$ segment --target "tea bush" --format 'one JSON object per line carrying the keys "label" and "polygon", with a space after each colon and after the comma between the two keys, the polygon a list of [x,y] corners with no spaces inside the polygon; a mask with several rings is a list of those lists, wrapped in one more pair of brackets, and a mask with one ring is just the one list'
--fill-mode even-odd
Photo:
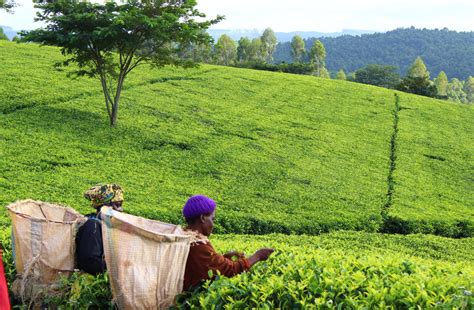
{"label": "tea bush", "polygon": [[[290,241],[283,237],[276,236],[254,240],[250,236],[243,241],[237,236],[230,236],[216,243],[227,249],[244,248],[251,252],[263,244],[274,246],[278,250],[268,261],[257,265],[248,272],[232,278],[218,276],[214,282],[206,281],[200,289],[182,294],[177,299],[177,308],[184,308],[245,309],[249,308],[270,309],[279,308],[286,309],[331,308],[344,309],[401,308],[430,308],[434,307],[447,308],[470,309],[474,306],[472,298],[472,291],[474,287],[474,271],[471,260],[454,263],[411,256],[396,251],[384,250],[365,250],[333,244],[337,249],[318,248],[317,240],[307,240],[304,236],[295,237]],[[370,242],[365,243],[370,247]]]}
{"label": "tea bush", "polygon": [[[248,272],[233,278],[220,277],[217,281],[207,283],[200,289],[182,294],[177,298],[176,307],[186,308],[191,307],[243,308],[247,306],[261,308],[270,307],[297,308],[318,307],[369,308],[391,306],[399,308],[422,307],[433,307],[469,309],[472,305],[471,293],[474,287],[473,267],[474,248],[472,238],[456,240],[434,236],[414,235],[403,236],[358,232],[336,232],[317,236],[291,236],[275,234],[263,236],[239,235],[213,235],[211,239],[216,249],[221,252],[241,250],[248,254],[263,246],[274,247],[278,252],[267,261],[258,264]],[[95,277],[86,274],[74,273],[69,280],[63,279],[61,283],[61,293],[50,296],[43,301],[43,305],[54,306],[64,309],[112,308],[112,298],[106,274]],[[11,255],[5,255],[5,266],[12,266]],[[4,244],[8,244],[8,236],[4,231],[0,240]],[[14,278],[14,269],[9,268],[7,273],[9,280]]]}

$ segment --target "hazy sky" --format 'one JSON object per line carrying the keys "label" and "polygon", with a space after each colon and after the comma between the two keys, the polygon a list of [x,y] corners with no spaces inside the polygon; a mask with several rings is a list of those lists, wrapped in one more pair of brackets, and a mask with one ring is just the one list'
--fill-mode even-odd
{"label": "hazy sky", "polygon": [[[400,27],[414,26],[418,28],[446,28],[459,31],[474,31],[474,0],[355,0],[351,1],[333,0],[320,1],[316,0],[293,0],[289,1],[277,0],[198,0],[198,8],[212,18],[218,14],[227,16],[225,20],[211,28],[220,29],[262,29],[269,27],[281,32],[300,31],[336,32],[345,29],[354,29],[384,31],[390,30]],[[21,6],[15,9],[15,14],[10,14],[0,11],[0,25],[5,25],[17,29],[30,29],[38,27],[38,23],[33,23],[34,13],[31,0],[17,0]]]}

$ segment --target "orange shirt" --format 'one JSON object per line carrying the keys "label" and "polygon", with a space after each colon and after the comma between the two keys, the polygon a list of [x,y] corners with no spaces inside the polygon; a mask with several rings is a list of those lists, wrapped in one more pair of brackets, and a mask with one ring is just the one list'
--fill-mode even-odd
{"label": "orange shirt", "polygon": [[217,270],[222,275],[229,277],[231,277],[242,272],[247,271],[250,267],[249,261],[245,258],[241,258],[235,261],[217,253],[209,242],[205,243],[191,243],[190,251],[189,252],[185,270],[183,290],[187,290],[193,286],[198,285],[201,281],[209,279],[208,271],[212,270],[213,274],[217,274]]}

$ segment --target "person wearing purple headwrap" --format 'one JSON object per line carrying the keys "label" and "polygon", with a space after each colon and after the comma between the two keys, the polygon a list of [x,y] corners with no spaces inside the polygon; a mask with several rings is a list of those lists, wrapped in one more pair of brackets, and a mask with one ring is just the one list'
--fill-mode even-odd
{"label": "person wearing purple headwrap", "polygon": [[[189,290],[198,285],[203,281],[209,279],[209,270],[215,275],[218,272],[222,275],[230,277],[250,269],[255,263],[265,260],[272,254],[274,250],[269,248],[263,248],[257,251],[251,256],[247,258],[243,253],[233,252],[221,255],[215,251],[208,238],[211,234],[213,229],[216,210],[216,203],[210,198],[203,195],[196,195],[189,198],[185,204],[182,211],[184,217],[187,223],[186,231],[192,233],[193,237],[191,244],[185,269],[183,290]],[[236,260],[231,260],[235,256]]]}

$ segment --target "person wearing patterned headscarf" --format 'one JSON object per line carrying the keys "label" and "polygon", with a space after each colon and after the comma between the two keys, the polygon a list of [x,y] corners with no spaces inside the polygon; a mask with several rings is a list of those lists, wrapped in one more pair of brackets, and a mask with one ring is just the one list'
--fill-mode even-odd
{"label": "person wearing patterned headscarf", "polygon": [[79,229],[76,238],[76,257],[78,268],[90,274],[96,275],[105,271],[106,267],[104,256],[101,223],[99,215],[102,206],[111,206],[115,211],[123,212],[122,205],[124,197],[122,188],[117,184],[99,184],[92,187],[84,193],[84,197],[90,201],[96,212],[91,214],[86,215],[89,219]]}

